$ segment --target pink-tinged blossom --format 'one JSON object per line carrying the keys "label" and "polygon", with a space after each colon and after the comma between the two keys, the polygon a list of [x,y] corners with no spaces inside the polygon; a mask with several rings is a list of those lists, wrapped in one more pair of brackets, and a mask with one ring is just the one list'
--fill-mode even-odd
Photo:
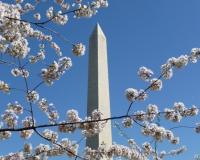
{"label": "pink-tinged blossom", "polygon": [[148,97],[147,91],[146,93],[143,89],[141,89],[138,91],[138,95],[137,100],[141,101],[145,101]]}
{"label": "pink-tinged blossom", "polygon": [[153,148],[151,147],[150,143],[146,142],[142,144],[142,148],[145,155],[148,156],[153,152]]}
{"label": "pink-tinged blossom", "polygon": [[83,56],[85,53],[85,45],[81,44],[83,43],[78,43],[74,45],[73,46],[72,51],[75,56]]}
{"label": "pink-tinged blossom", "polygon": [[9,93],[10,92],[10,88],[8,84],[5,82],[0,80],[0,91],[1,91],[5,93]]}
{"label": "pink-tinged blossom", "polygon": [[40,13],[36,13],[33,15],[36,20],[38,21],[42,18],[41,17]]}
{"label": "pink-tinged blossom", "polygon": [[79,117],[79,116],[77,111],[72,109],[73,110],[68,110],[67,113],[67,120],[70,122],[80,122],[81,120]]}
{"label": "pink-tinged blossom", "polygon": [[48,102],[45,98],[41,98],[43,99],[39,100],[38,105],[41,110],[46,114],[48,118],[50,123],[52,124],[56,122],[57,121],[59,117],[59,113],[58,112],[55,108],[56,108],[53,103],[48,103]]}
{"label": "pink-tinged blossom", "polygon": [[182,118],[181,114],[178,112],[177,112],[173,109],[165,108],[164,111],[165,113],[164,114],[166,119],[174,122],[180,122]]}
{"label": "pink-tinged blossom", "polygon": [[180,138],[179,137],[175,137],[171,139],[171,143],[174,144],[179,144],[180,140]]}
{"label": "pink-tinged blossom", "polygon": [[153,71],[143,66],[144,67],[140,67],[138,71],[138,75],[141,79],[145,81],[149,81],[153,74],[154,74]]}
{"label": "pink-tinged blossom", "polygon": [[34,103],[38,101],[39,99],[39,94],[35,91],[29,91],[27,95],[26,96],[27,101],[30,102],[34,102]]}
{"label": "pink-tinged blossom", "polygon": [[80,4],[78,10],[77,9],[74,13],[75,15],[74,16],[75,18],[79,18],[84,17],[89,18],[96,14],[96,10],[94,10],[89,6]]}
{"label": "pink-tinged blossom", "polygon": [[15,101],[15,103],[8,103],[7,106],[8,110],[12,110],[15,114],[19,115],[23,113],[23,108],[21,104],[18,103],[20,102]]}
{"label": "pink-tinged blossom", "polygon": [[32,135],[34,132],[33,130],[24,130],[20,132],[20,137],[24,139],[29,139]]}
{"label": "pink-tinged blossom", "polygon": [[140,121],[145,121],[147,118],[147,113],[143,111],[136,111],[135,113],[134,111],[134,116],[135,120]]}
{"label": "pink-tinged blossom", "polygon": [[189,60],[193,63],[195,63],[199,60],[200,56],[200,48],[193,48],[191,51],[191,56],[190,54]]}
{"label": "pink-tinged blossom", "polygon": [[180,68],[184,67],[188,64],[189,56],[187,55],[182,55],[177,58],[173,57],[168,60],[168,64],[169,63],[173,66],[179,69]]}
{"label": "pink-tinged blossom", "polygon": [[154,91],[158,91],[162,89],[162,81],[159,79],[154,78],[150,80],[151,87],[149,88]]}
{"label": "pink-tinged blossom", "polygon": [[25,143],[24,145],[23,152],[27,154],[31,154],[32,153],[32,149],[33,149],[31,144],[29,143]]}
{"label": "pink-tinged blossom", "polygon": [[26,39],[22,38],[20,39],[19,39],[10,43],[9,48],[8,46],[8,51],[7,51],[11,56],[19,58],[25,58],[28,54],[30,50],[30,48],[28,46],[28,41]]}
{"label": "pink-tinged blossom", "polygon": [[163,64],[161,67],[161,73],[163,76],[163,78],[167,79],[171,79],[173,75],[173,71],[172,66],[170,63],[165,63],[167,64]]}
{"label": "pink-tinged blossom", "polygon": [[4,114],[1,115],[3,116],[1,116],[3,120],[9,128],[14,128],[16,126],[18,121],[18,117],[12,109],[8,109],[6,110],[5,110]]}
{"label": "pink-tinged blossom", "polygon": [[46,15],[48,19],[50,19],[55,23],[60,24],[58,25],[63,25],[67,23],[68,22],[68,18],[67,14],[61,14],[64,12],[60,11],[59,10],[56,14],[53,7],[51,7],[46,11]]}
{"label": "pink-tinged blossom", "polygon": [[137,98],[139,94],[137,90],[132,88],[129,88],[125,90],[125,95],[127,99],[131,102],[135,100],[137,99],[135,98]]}
{"label": "pink-tinged blossom", "polygon": [[58,61],[58,62],[55,61],[47,68],[42,69],[41,74],[41,76],[45,83],[49,85],[52,85],[55,80],[59,80],[61,76],[62,75],[64,74],[66,70],[70,69],[72,66],[72,62],[70,58],[66,57],[61,57]]}
{"label": "pink-tinged blossom", "polygon": [[2,131],[4,132],[0,132],[0,140],[5,140],[10,138],[12,134],[10,131]]}
{"label": "pink-tinged blossom", "polygon": [[42,134],[43,134],[43,136],[49,140],[54,143],[58,140],[58,133],[48,129],[45,129]]}
{"label": "pink-tinged blossom", "polygon": [[147,112],[146,110],[147,115],[146,115],[148,120],[152,121],[152,119],[153,121],[159,112],[158,107],[154,104],[149,104],[147,107]]}
{"label": "pink-tinged blossom", "polygon": [[35,9],[35,8],[32,4],[28,3],[27,2],[24,6],[23,10],[24,12],[28,12]]}
{"label": "pink-tinged blossom", "polygon": [[102,115],[103,115],[100,111],[94,110],[91,115],[90,117],[86,117],[85,120],[86,121],[94,121],[96,122],[92,122],[84,123],[79,126],[82,130],[82,134],[87,137],[90,137],[101,132],[105,126],[105,122],[101,122],[100,120],[102,119]]}
{"label": "pink-tinged blossom", "polygon": [[58,56],[62,56],[62,53],[60,48],[55,42],[51,42],[51,46],[55,51],[55,52]]}
{"label": "pink-tinged blossom", "polygon": [[117,144],[113,144],[112,146],[108,147],[107,147],[104,145],[101,146],[95,150],[96,149],[92,149],[86,146],[84,156],[87,159],[98,159],[103,158],[108,159],[114,157],[119,157],[127,159],[148,160],[146,159],[148,159],[146,155],[143,153],[142,153],[136,149],[130,148],[129,147]]}
{"label": "pink-tinged blossom", "polygon": [[152,136],[156,141],[161,142],[165,139],[169,140],[172,144],[177,144],[179,142],[179,138],[178,137],[174,137],[173,133],[172,132],[168,130],[163,127],[159,126],[158,125],[154,123],[150,123],[146,122],[144,126],[141,130],[141,133],[142,131],[143,135],[148,136]]}
{"label": "pink-tinged blossom", "polygon": [[44,60],[45,58],[45,52],[43,51],[39,51],[41,52],[38,52],[36,56],[29,56],[29,61],[31,64],[35,64],[36,63],[40,60]]}
{"label": "pink-tinged blossom", "polygon": [[[35,120],[31,119],[33,118],[29,116],[30,117],[24,117],[26,118],[22,120],[22,123],[25,128],[29,127],[33,127],[35,124]],[[20,132],[20,136],[25,139],[29,139],[32,135],[34,132],[34,130],[32,129],[28,130],[24,130]]]}
{"label": "pink-tinged blossom", "polygon": [[132,119],[129,117],[123,119],[122,123],[125,128],[128,128],[132,127],[133,123],[133,119]]}
{"label": "pink-tinged blossom", "polygon": [[40,145],[36,146],[34,150],[35,150],[35,154],[38,155],[40,155],[42,153],[47,153],[48,150],[50,150],[50,146],[48,145],[42,144],[38,144]]}
{"label": "pink-tinged blossom", "polygon": [[19,68],[14,68],[11,70],[11,74],[15,77],[21,76],[27,78],[29,77],[29,71],[24,69],[20,70]]}

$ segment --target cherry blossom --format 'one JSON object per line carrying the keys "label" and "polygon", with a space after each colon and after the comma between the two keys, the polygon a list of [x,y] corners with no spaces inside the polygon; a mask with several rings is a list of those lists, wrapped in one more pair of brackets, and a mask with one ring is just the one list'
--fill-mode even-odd
{"label": "cherry blossom", "polygon": [[138,96],[139,95],[137,90],[132,88],[128,88],[127,90],[126,88],[125,94],[126,98],[130,101],[134,101]]}

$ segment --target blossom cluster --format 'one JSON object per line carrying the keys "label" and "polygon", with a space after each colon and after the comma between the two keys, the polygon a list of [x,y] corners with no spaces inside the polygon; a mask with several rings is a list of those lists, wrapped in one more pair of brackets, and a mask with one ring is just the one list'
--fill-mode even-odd
{"label": "blossom cluster", "polygon": [[140,89],[142,90],[138,90],[133,88],[129,88],[125,90],[125,95],[127,99],[131,102],[136,101],[134,100],[138,100],[142,101],[147,100],[145,99],[149,96],[147,94],[144,90]]}
{"label": "blossom cluster", "polygon": [[16,153],[9,153],[8,155],[4,156],[0,156],[0,160],[12,160],[13,159],[18,160],[22,160],[26,157],[24,157],[22,152],[18,152]]}
{"label": "blossom cluster", "polygon": [[113,146],[107,147],[105,145],[101,145],[98,149],[92,149],[88,147],[85,148],[85,159],[99,159],[103,158],[108,159],[114,157],[119,157],[129,159],[146,160],[148,159],[146,155],[144,153],[140,152],[136,149],[130,148],[126,146],[115,144],[111,145]]}
{"label": "blossom cluster", "polygon": [[162,151],[158,154],[156,153],[157,151],[153,149],[149,142],[144,142],[141,148],[132,148],[122,145],[117,144],[113,144],[113,145],[109,147],[105,146],[107,145],[101,144],[98,149],[92,149],[88,147],[85,148],[85,158],[88,159],[103,159],[101,158],[108,159],[114,157],[119,157],[119,158],[143,160],[147,160],[150,155],[152,155],[154,160],[161,160],[167,156],[174,156],[183,153],[186,149],[185,145],[184,147],[183,145],[182,147],[169,151],[170,152]]}
{"label": "blossom cluster", "polygon": [[[87,137],[88,137],[92,136],[101,132],[104,127],[106,122],[101,121],[102,119],[102,113],[96,110],[92,112],[91,116],[87,117],[83,120],[78,116],[78,112],[75,110],[71,110],[67,111],[67,117],[66,121],[59,122],[58,125],[59,132],[64,132],[69,133],[73,132],[77,129],[81,129],[83,135]],[[14,128],[18,123],[18,115],[22,114],[23,112],[23,107],[17,102],[13,103],[11,103],[7,104],[8,108],[2,115],[2,119],[6,125],[10,128]],[[47,100],[43,98],[38,103],[39,106],[41,110],[47,114],[49,119],[51,123],[55,123],[59,116],[57,112],[52,106],[54,104],[48,104]],[[32,127],[36,126],[36,121],[30,116],[26,116],[22,121],[22,126],[25,128],[31,128],[29,129],[25,129],[21,131],[20,132],[20,136],[25,139],[29,139],[32,135],[34,133],[34,129]],[[43,131],[43,136],[53,142],[56,142],[58,139],[58,133],[47,129]],[[11,136],[11,132],[5,131],[1,133],[1,139],[6,139],[10,137]],[[2,125],[3,127],[3,122]]]}
{"label": "blossom cluster", "polygon": [[129,117],[126,117],[128,118],[123,119],[122,123],[125,128],[129,128],[132,127],[133,123],[133,119]]}
{"label": "blossom cluster", "polygon": [[151,143],[145,142],[142,144],[142,150],[143,148],[144,155],[148,156],[152,154],[153,153],[153,149],[150,144]]}
{"label": "blossom cluster", "polygon": [[[162,89],[162,82],[161,78],[169,79],[172,78],[173,74],[173,68],[175,68],[179,69],[185,67],[189,62],[196,63],[197,61],[200,57],[200,49],[198,48],[193,48],[190,55],[182,55],[176,58],[174,57],[168,59],[166,63],[161,66],[161,77],[157,78],[152,78],[153,74],[154,74],[152,70],[144,66],[140,67],[137,73],[138,75],[141,79],[150,83],[148,89],[152,90],[153,91],[158,91]],[[143,101],[144,100],[145,100],[147,96],[146,92],[140,92],[140,95],[138,90],[133,88],[129,88],[125,90],[125,95],[128,100],[132,102],[132,101],[139,100],[141,96]]]}
{"label": "blossom cluster", "polygon": [[33,90],[34,91],[28,91],[27,95],[26,96],[27,101],[30,102],[37,102],[39,99],[39,95],[37,91]]}
{"label": "blossom cluster", "polygon": [[[68,11],[70,12],[69,10],[72,6],[73,8],[74,17],[77,18],[85,17],[89,18],[96,14],[98,10],[99,9],[103,7],[103,8],[108,7],[108,1],[106,0],[94,0],[88,3],[84,3],[84,1],[80,0],[75,1],[72,5],[61,0],[56,0],[55,2],[60,6],[61,10],[57,11],[56,12],[53,6],[51,6],[46,12],[46,17],[51,20],[55,23],[62,25],[66,24],[68,22],[68,18],[67,14],[64,14]],[[36,20],[40,20],[41,19],[41,15],[38,13],[37,12],[34,16],[34,17]]]}
{"label": "blossom cluster", "polygon": [[158,117],[159,111],[157,105],[153,104],[149,104],[147,107],[146,112],[144,111],[137,111],[133,114],[134,115],[123,119],[122,123],[125,128],[127,128],[132,127],[134,120],[137,121],[141,121],[143,122],[148,121],[152,121],[154,120],[157,115]]}
{"label": "blossom cluster", "polygon": [[62,56],[62,53],[60,48],[57,43],[53,42],[51,42],[51,46],[55,51],[55,52],[58,56]]}
{"label": "blossom cluster", "polygon": [[72,51],[74,55],[79,56],[83,56],[85,53],[85,47],[82,43],[78,43],[74,45],[73,46]]}
{"label": "blossom cluster", "polygon": [[[2,131],[4,132],[0,132],[0,140],[10,139],[8,138],[10,138],[12,133],[9,131]],[[0,124],[0,130],[3,126],[3,123],[1,121]]]}
{"label": "blossom cluster", "polygon": [[71,4],[66,2],[63,0],[55,0],[54,2],[58,4],[61,8],[62,10],[66,11],[70,9],[71,5]]}
{"label": "blossom cluster", "polygon": [[18,121],[18,116],[23,113],[23,108],[17,101],[14,103],[9,103],[7,106],[7,108],[3,114],[1,115],[2,119],[7,126],[7,127],[12,128],[16,126]]}
{"label": "blossom cluster", "polygon": [[145,81],[150,82],[150,89],[154,91],[158,91],[162,89],[162,82],[161,80],[156,78],[152,78],[152,77],[154,74],[152,70],[146,67],[143,66],[139,68],[138,73],[137,73],[140,78]]}
{"label": "blossom cluster", "polygon": [[48,103],[48,102],[45,98],[41,98],[43,99],[39,100],[38,105],[41,110],[46,114],[48,118],[50,123],[54,123],[58,120],[59,116],[58,112],[55,108],[54,104],[52,103]]}
{"label": "blossom cluster", "polygon": [[190,51],[192,52],[188,55],[182,55],[176,58],[174,57],[168,59],[166,63],[161,66],[161,72],[163,76],[163,78],[167,79],[171,79],[173,75],[173,68],[180,69],[188,65],[189,62],[196,63],[198,59],[199,61],[200,55],[200,49],[198,48],[194,48]]}
{"label": "blossom cluster", "polygon": [[55,143],[58,139],[58,133],[50,130],[49,129],[45,129],[43,132],[43,136],[48,139],[52,142]]}
{"label": "blossom cluster", "polygon": [[26,70],[24,69],[14,68],[11,70],[11,74],[15,77],[21,76],[27,78],[29,77],[29,72]]}
{"label": "blossom cluster", "polygon": [[140,67],[138,71],[138,75],[141,79],[145,81],[149,81],[153,74],[154,74],[152,70],[147,68],[148,67],[143,67],[145,66],[141,67]]}
{"label": "blossom cluster", "polygon": [[30,154],[32,152],[32,148],[33,149],[31,144],[29,143],[25,143],[23,148],[23,152],[26,154]]}
{"label": "blossom cluster", "polygon": [[[36,123],[34,119],[30,116],[25,117],[22,121],[23,127],[26,128],[35,126],[35,122]],[[28,129],[30,130],[23,130],[20,132],[20,136],[25,139],[29,139],[32,135],[34,132],[34,130],[32,129]]]}
{"label": "blossom cluster", "polygon": [[44,144],[40,144],[37,146],[36,146],[34,150],[35,156],[39,158],[39,160],[42,160],[42,155],[44,155],[48,157],[59,156],[59,155],[63,155],[67,153],[67,154],[69,157],[73,157],[77,154],[78,146],[79,148],[78,143],[77,145],[75,141],[70,141],[69,139],[65,138],[60,141],[60,142],[56,144],[51,147],[48,145]]}
{"label": "blossom cluster", "polygon": [[[101,132],[105,125],[105,122],[101,122],[102,117],[102,113],[100,111],[94,110],[91,114],[91,116],[87,117],[83,120],[80,117],[79,119],[78,112],[75,110],[69,110],[67,113],[67,121],[65,121],[61,122],[61,125],[59,125],[59,131],[62,132],[69,132],[67,133],[73,132],[78,128],[82,130],[82,134],[87,137],[88,137],[92,136]],[[63,126],[62,124],[63,122]]]}
{"label": "blossom cluster", "polygon": [[11,5],[0,1],[0,21],[4,23],[1,23],[0,29],[2,32],[0,38],[0,52],[3,53],[5,52],[10,55],[14,57],[25,58],[30,50],[30,49],[28,46],[28,42],[26,38],[26,37],[30,36],[34,32],[32,28],[24,22],[25,23],[20,23],[20,21],[14,20],[10,20],[9,18],[18,19],[20,20],[21,18],[21,13],[22,9],[21,5]]}
{"label": "blossom cluster", "polygon": [[33,15],[36,20],[39,21],[41,18],[41,14],[40,13],[36,13]]}
{"label": "blossom cluster", "polygon": [[80,3],[83,1],[77,1],[77,5],[76,5],[78,9],[75,10],[74,15],[75,13],[74,17],[77,18],[85,17],[89,18],[96,14],[97,13],[97,9],[104,7],[108,7],[108,1],[106,0],[94,0],[89,4],[84,4]]}
{"label": "blossom cluster", "polygon": [[0,91],[1,91],[5,93],[9,93],[10,92],[10,88],[8,84],[5,82],[0,80]]}
{"label": "blossom cluster", "polygon": [[[0,28],[1,32],[0,39],[0,52],[3,53],[8,54],[13,57],[22,59],[26,58],[29,53],[30,53],[29,42],[28,38],[30,37],[35,38],[42,41],[47,41],[49,44],[55,51],[58,55],[62,55],[62,53],[60,47],[54,42],[52,42],[52,36],[50,35],[46,35],[42,32],[40,30],[34,29],[31,25],[35,23],[28,23],[30,22],[21,18],[23,14],[35,9],[35,6],[29,3],[27,3],[23,4],[23,1],[17,2],[17,4],[10,4],[4,3],[0,1],[0,21],[2,22]],[[50,7],[46,12],[46,15],[49,20],[58,23],[59,25],[63,25],[67,23],[68,19],[68,16],[62,11],[54,11],[54,7]],[[78,44],[74,45],[73,44],[73,49],[72,49],[74,54],[80,56],[80,55],[84,55],[85,50],[85,46],[81,43]],[[37,56],[30,56],[30,63],[34,63],[39,60],[43,60],[44,58],[44,51],[40,51]],[[41,15],[39,13],[35,13],[37,14],[34,14],[34,18],[39,21],[41,19]],[[56,3],[60,3],[61,7],[67,6],[71,6],[70,5],[66,3],[64,5],[64,0],[61,4],[61,1]],[[101,7],[105,6],[103,1],[98,1],[101,5]],[[37,25],[37,23],[34,24]]]}
{"label": "blossom cluster", "polygon": [[183,117],[194,116],[196,116],[197,115],[199,111],[198,107],[194,106],[194,104],[191,108],[187,108],[184,104],[183,102],[175,102],[173,108],[174,109],[166,108],[164,110],[165,114],[165,118],[171,121],[176,122],[180,122]]}
{"label": "blossom cluster", "polygon": [[168,120],[175,122],[180,122],[182,118],[194,116],[198,115],[199,109],[194,104],[192,107],[188,108],[185,106],[183,102],[175,102],[173,107],[171,108],[165,108],[163,112],[160,112],[158,108],[159,107],[154,104],[149,104],[147,107],[146,112],[144,111],[143,110],[134,112],[132,118],[138,121],[143,121],[141,122],[148,121],[153,121],[158,115],[159,117],[161,113],[164,114],[165,118]]}
{"label": "blossom cluster", "polygon": [[172,144],[178,144],[179,142],[179,137],[175,137],[172,131],[168,130],[163,127],[159,126],[155,123],[151,123],[145,122],[144,126],[141,130],[143,135],[147,136],[151,136],[157,141],[161,142],[165,139],[169,140]]}
{"label": "blossom cluster", "polygon": [[[127,99],[131,102],[132,102],[136,100],[141,100],[139,101],[143,100],[142,101],[146,100],[148,96],[147,93],[148,92],[144,92],[146,91],[142,89],[138,90],[133,88],[129,88],[125,90],[125,95]],[[141,73],[137,73],[143,78],[141,79],[145,79],[149,81],[150,82],[150,86],[149,88],[154,91],[158,91],[162,89],[162,82],[161,80],[156,78],[148,79],[146,78],[148,77],[150,78],[151,77],[151,73],[149,73],[149,76],[147,72],[151,72],[147,70],[149,69],[145,70],[147,71],[142,70],[146,68],[144,67],[143,69],[143,66],[141,70],[141,67],[138,72],[142,72]]]}
{"label": "blossom cluster", "polygon": [[39,61],[40,60],[44,60],[45,58],[45,54],[44,50],[40,50],[42,51],[38,52],[36,56],[31,55],[30,57],[29,55],[29,61],[32,65],[33,64]]}
{"label": "blossom cluster", "polygon": [[[30,3],[25,3],[23,7],[22,5],[22,12],[24,13],[29,12],[35,9],[35,6]],[[22,2],[22,1],[21,0],[21,2]]]}
{"label": "blossom cluster", "polygon": [[[125,90],[125,95],[127,99],[131,102],[135,101],[136,100],[141,100],[139,101],[143,100],[142,101],[146,100],[148,96],[147,93],[148,92],[146,92],[142,89],[138,90],[133,88],[129,88]],[[162,86],[162,81],[159,79],[154,78],[150,80],[150,89],[153,90],[158,91],[156,90],[161,90]]]}
{"label": "blossom cluster", "polygon": [[23,106],[21,104],[20,105],[18,101],[13,102],[15,103],[9,103],[7,104],[7,108],[8,110],[12,110],[15,114],[19,115],[23,113]]}
{"label": "blossom cluster", "polygon": [[50,7],[46,12],[46,14],[47,18],[52,20],[52,21],[61,25],[65,25],[67,23],[68,19],[68,18],[67,14],[64,14],[64,16],[62,11],[58,11],[57,13],[55,12],[53,7]]}
{"label": "blossom cluster", "polygon": [[33,148],[31,144],[28,144],[26,143],[25,142],[23,151],[15,153],[11,153],[5,156],[0,156],[0,160],[21,160],[27,159],[28,160],[43,160],[49,158],[47,157],[51,157],[63,155],[67,154],[70,157],[75,157],[76,154],[77,156],[78,144],[77,145],[75,141],[70,141],[69,139],[65,138],[58,143],[50,146],[51,145],[44,144],[40,144],[34,148]]}
{"label": "blossom cluster", "polygon": [[43,68],[41,71],[41,76],[45,83],[49,85],[52,85],[54,81],[59,79],[61,75],[63,75],[64,74],[66,70],[70,69],[72,66],[72,62],[70,58],[68,57],[63,57],[59,58],[58,62],[54,61],[51,65],[48,66],[48,68]]}

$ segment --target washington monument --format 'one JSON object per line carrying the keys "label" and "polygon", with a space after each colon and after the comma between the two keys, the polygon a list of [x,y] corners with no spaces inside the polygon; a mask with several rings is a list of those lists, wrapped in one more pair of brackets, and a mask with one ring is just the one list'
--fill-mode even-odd
{"label": "washington monument", "polygon": [[[92,111],[96,109],[102,112],[103,114],[103,118],[107,118],[111,116],[110,111],[110,106],[109,85],[108,71],[107,54],[107,45],[106,38],[99,24],[97,24],[94,29],[90,37],[89,44],[89,62],[88,89],[87,112],[88,116],[90,116]],[[93,148],[91,149],[96,149],[103,143],[105,143],[107,147],[111,146],[112,144],[112,140],[111,123],[109,120],[102,132],[97,135],[87,138],[86,142],[86,146]]]}

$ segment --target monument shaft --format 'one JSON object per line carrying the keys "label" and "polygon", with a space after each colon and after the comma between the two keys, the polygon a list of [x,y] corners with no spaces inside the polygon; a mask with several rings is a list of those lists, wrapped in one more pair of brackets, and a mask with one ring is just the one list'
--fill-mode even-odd
{"label": "monument shaft", "polygon": [[[88,87],[88,102],[87,107],[88,105],[87,112],[88,116],[90,116],[92,111],[96,109],[102,112],[103,114],[103,118],[107,118],[111,116],[110,111],[110,106],[109,85],[108,71],[107,54],[107,45],[106,38],[102,30],[99,25],[100,24],[97,24],[90,38],[89,45],[89,66]],[[87,138],[86,143],[87,146],[93,148],[91,149],[96,149],[103,143],[105,143],[107,147],[111,146],[112,144],[111,122],[109,120],[102,132],[97,135],[93,136],[94,137]]]}

